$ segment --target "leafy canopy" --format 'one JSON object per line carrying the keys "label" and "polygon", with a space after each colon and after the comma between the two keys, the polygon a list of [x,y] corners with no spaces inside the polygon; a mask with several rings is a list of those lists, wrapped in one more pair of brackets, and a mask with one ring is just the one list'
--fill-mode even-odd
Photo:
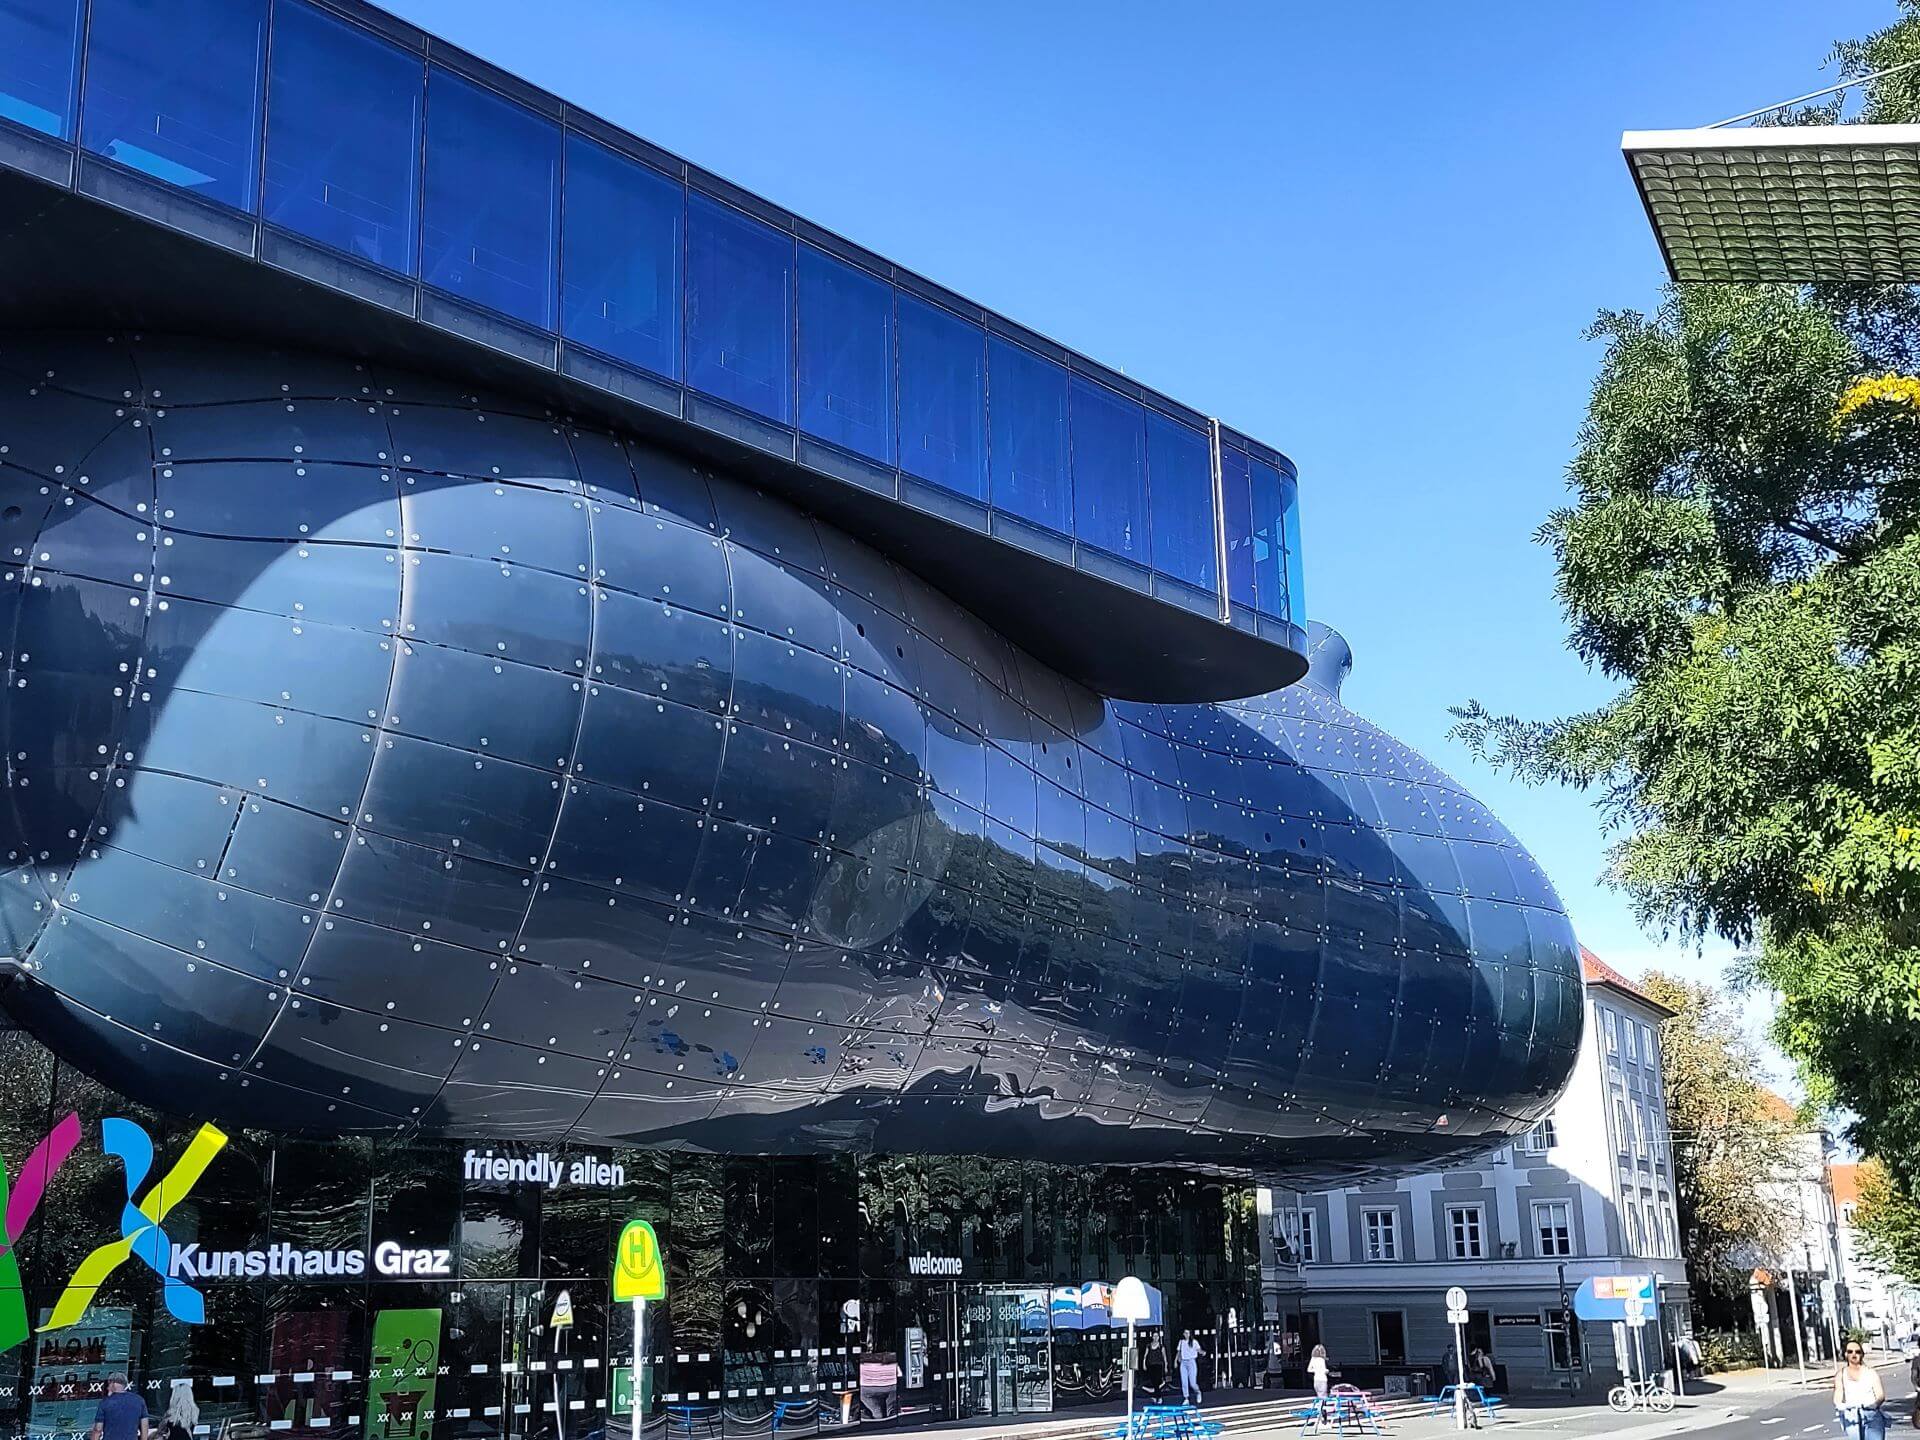
{"label": "leafy canopy", "polygon": [[[1854,1115],[1853,1139],[1884,1160],[1895,1185],[1920,1193],[1920,377],[1920,300],[1905,286],[1706,285],[1670,287],[1656,313],[1603,312],[1591,333],[1606,346],[1568,478],[1573,502],[1552,512],[1538,536],[1552,551],[1572,649],[1621,686],[1607,705],[1545,722],[1496,716],[1474,702],[1458,710],[1458,732],[1484,757],[1534,781],[1555,781],[1593,792],[1614,835],[1609,877],[1628,892],[1643,925],[1689,938],[1718,934],[1752,952],[1752,976],[1780,994],[1777,1039],[1802,1065],[1816,1098]],[[1920,0],[1904,0],[1898,23],[1836,52],[1849,74],[1920,57]],[[1920,114],[1920,66],[1868,88],[1867,118],[1909,120]]]}
{"label": "leafy canopy", "polygon": [[1681,1244],[1695,1294],[1716,1297],[1718,1309],[1737,1316],[1748,1288],[1747,1271],[1778,1256],[1787,1240],[1787,1212],[1761,1181],[1793,1169],[1794,1127],[1775,1115],[1767,1102],[1760,1060],[1740,1023],[1735,1000],[1716,988],[1651,971],[1639,982],[1646,994],[1675,1013],[1661,1025],[1660,1041]]}

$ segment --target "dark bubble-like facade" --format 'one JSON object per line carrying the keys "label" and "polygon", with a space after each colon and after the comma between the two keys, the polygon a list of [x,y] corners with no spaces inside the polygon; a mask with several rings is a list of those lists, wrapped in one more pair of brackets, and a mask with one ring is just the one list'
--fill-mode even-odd
{"label": "dark bubble-like facade", "polygon": [[1338,703],[1337,674],[1238,705],[1114,704],[1068,683],[896,564],[783,502],[642,444],[419,375],[195,339],[0,336],[0,605],[8,778],[0,950],[12,958],[5,1005],[56,1050],[128,1095],[173,1109],[283,1130],[420,1130],[490,1138],[563,1136],[778,1154],[850,1148],[1192,1165],[1334,1179],[1428,1163],[1495,1144],[1538,1119],[1570,1073],[1583,1013],[1572,930],[1546,878],[1486,809],[1433,766]]}

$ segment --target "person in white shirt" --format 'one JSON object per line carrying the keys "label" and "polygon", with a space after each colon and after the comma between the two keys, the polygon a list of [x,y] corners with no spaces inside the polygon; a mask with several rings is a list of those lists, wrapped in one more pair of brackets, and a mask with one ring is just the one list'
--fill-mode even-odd
{"label": "person in white shirt", "polygon": [[1324,1344],[1316,1344],[1306,1367],[1317,1398],[1321,1402],[1327,1398],[1329,1387],[1329,1364]]}
{"label": "person in white shirt", "polygon": [[1183,1332],[1183,1336],[1176,1350],[1176,1357],[1180,1377],[1182,1402],[1186,1403],[1190,1394],[1192,1403],[1199,1406],[1203,1401],[1198,1376],[1198,1363],[1202,1350],[1190,1329]]}
{"label": "person in white shirt", "polygon": [[1833,1387],[1833,1401],[1842,1421],[1844,1433],[1855,1440],[1884,1440],[1886,1433],[1886,1419],[1883,1408],[1886,1400],[1885,1390],[1875,1369],[1865,1364],[1864,1344],[1850,1339],[1845,1345],[1843,1363],[1836,1371]]}

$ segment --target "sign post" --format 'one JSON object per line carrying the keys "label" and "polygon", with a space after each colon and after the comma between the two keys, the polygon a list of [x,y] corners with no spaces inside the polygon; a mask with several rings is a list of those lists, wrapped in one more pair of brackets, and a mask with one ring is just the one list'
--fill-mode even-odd
{"label": "sign post", "polygon": [[[553,1338],[553,1352],[556,1358],[566,1349],[564,1342],[574,1323],[573,1310],[569,1290],[561,1289],[555,1299],[548,1324]],[[553,1369],[552,1386],[555,1435],[561,1440],[565,1440],[565,1415],[561,1390],[560,1368],[557,1364]]]}
{"label": "sign post", "polygon": [[1468,1296],[1463,1287],[1453,1286],[1448,1289],[1445,1296],[1448,1322],[1454,1327],[1455,1338],[1456,1378],[1454,1393],[1455,1429],[1467,1430],[1467,1401],[1465,1365],[1465,1328],[1468,1318],[1467,1306]]}
{"label": "sign post", "polygon": [[1135,1323],[1151,1318],[1151,1308],[1144,1284],[1136,1277],[1129,1275],[1121,1279],[1113,1289],[1109,1313],[1112,1319],[1124,1319],[1128,1327],[1124,1363],[1126,1403],[1126,1427],[1124,1433],[1128,1438],[1134,1435],[1134,1377],[1137,1366],[1135,1346]]}
{"label": "sign post", "polygon": [[666,1292],[665,1266],[655,1231],[648,1221],[636,1219],[625,1224],[616,1247],[612,1279],[613,1302],[631,1301],[633,1309],[633,1331],[631,1440],[640,1440],[646,1404],[645,1370],[645,1307],[648,1300],[664,1299]]}

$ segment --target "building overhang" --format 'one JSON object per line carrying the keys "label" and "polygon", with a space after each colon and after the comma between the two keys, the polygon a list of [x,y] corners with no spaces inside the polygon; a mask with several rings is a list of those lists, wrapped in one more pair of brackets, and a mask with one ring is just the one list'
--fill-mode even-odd
{"label": "building overhang", "polygon": [[1920,125],[1831,125],[1626,131],[1621,146],[1673,281],[1686,283],[1920,282]]}

